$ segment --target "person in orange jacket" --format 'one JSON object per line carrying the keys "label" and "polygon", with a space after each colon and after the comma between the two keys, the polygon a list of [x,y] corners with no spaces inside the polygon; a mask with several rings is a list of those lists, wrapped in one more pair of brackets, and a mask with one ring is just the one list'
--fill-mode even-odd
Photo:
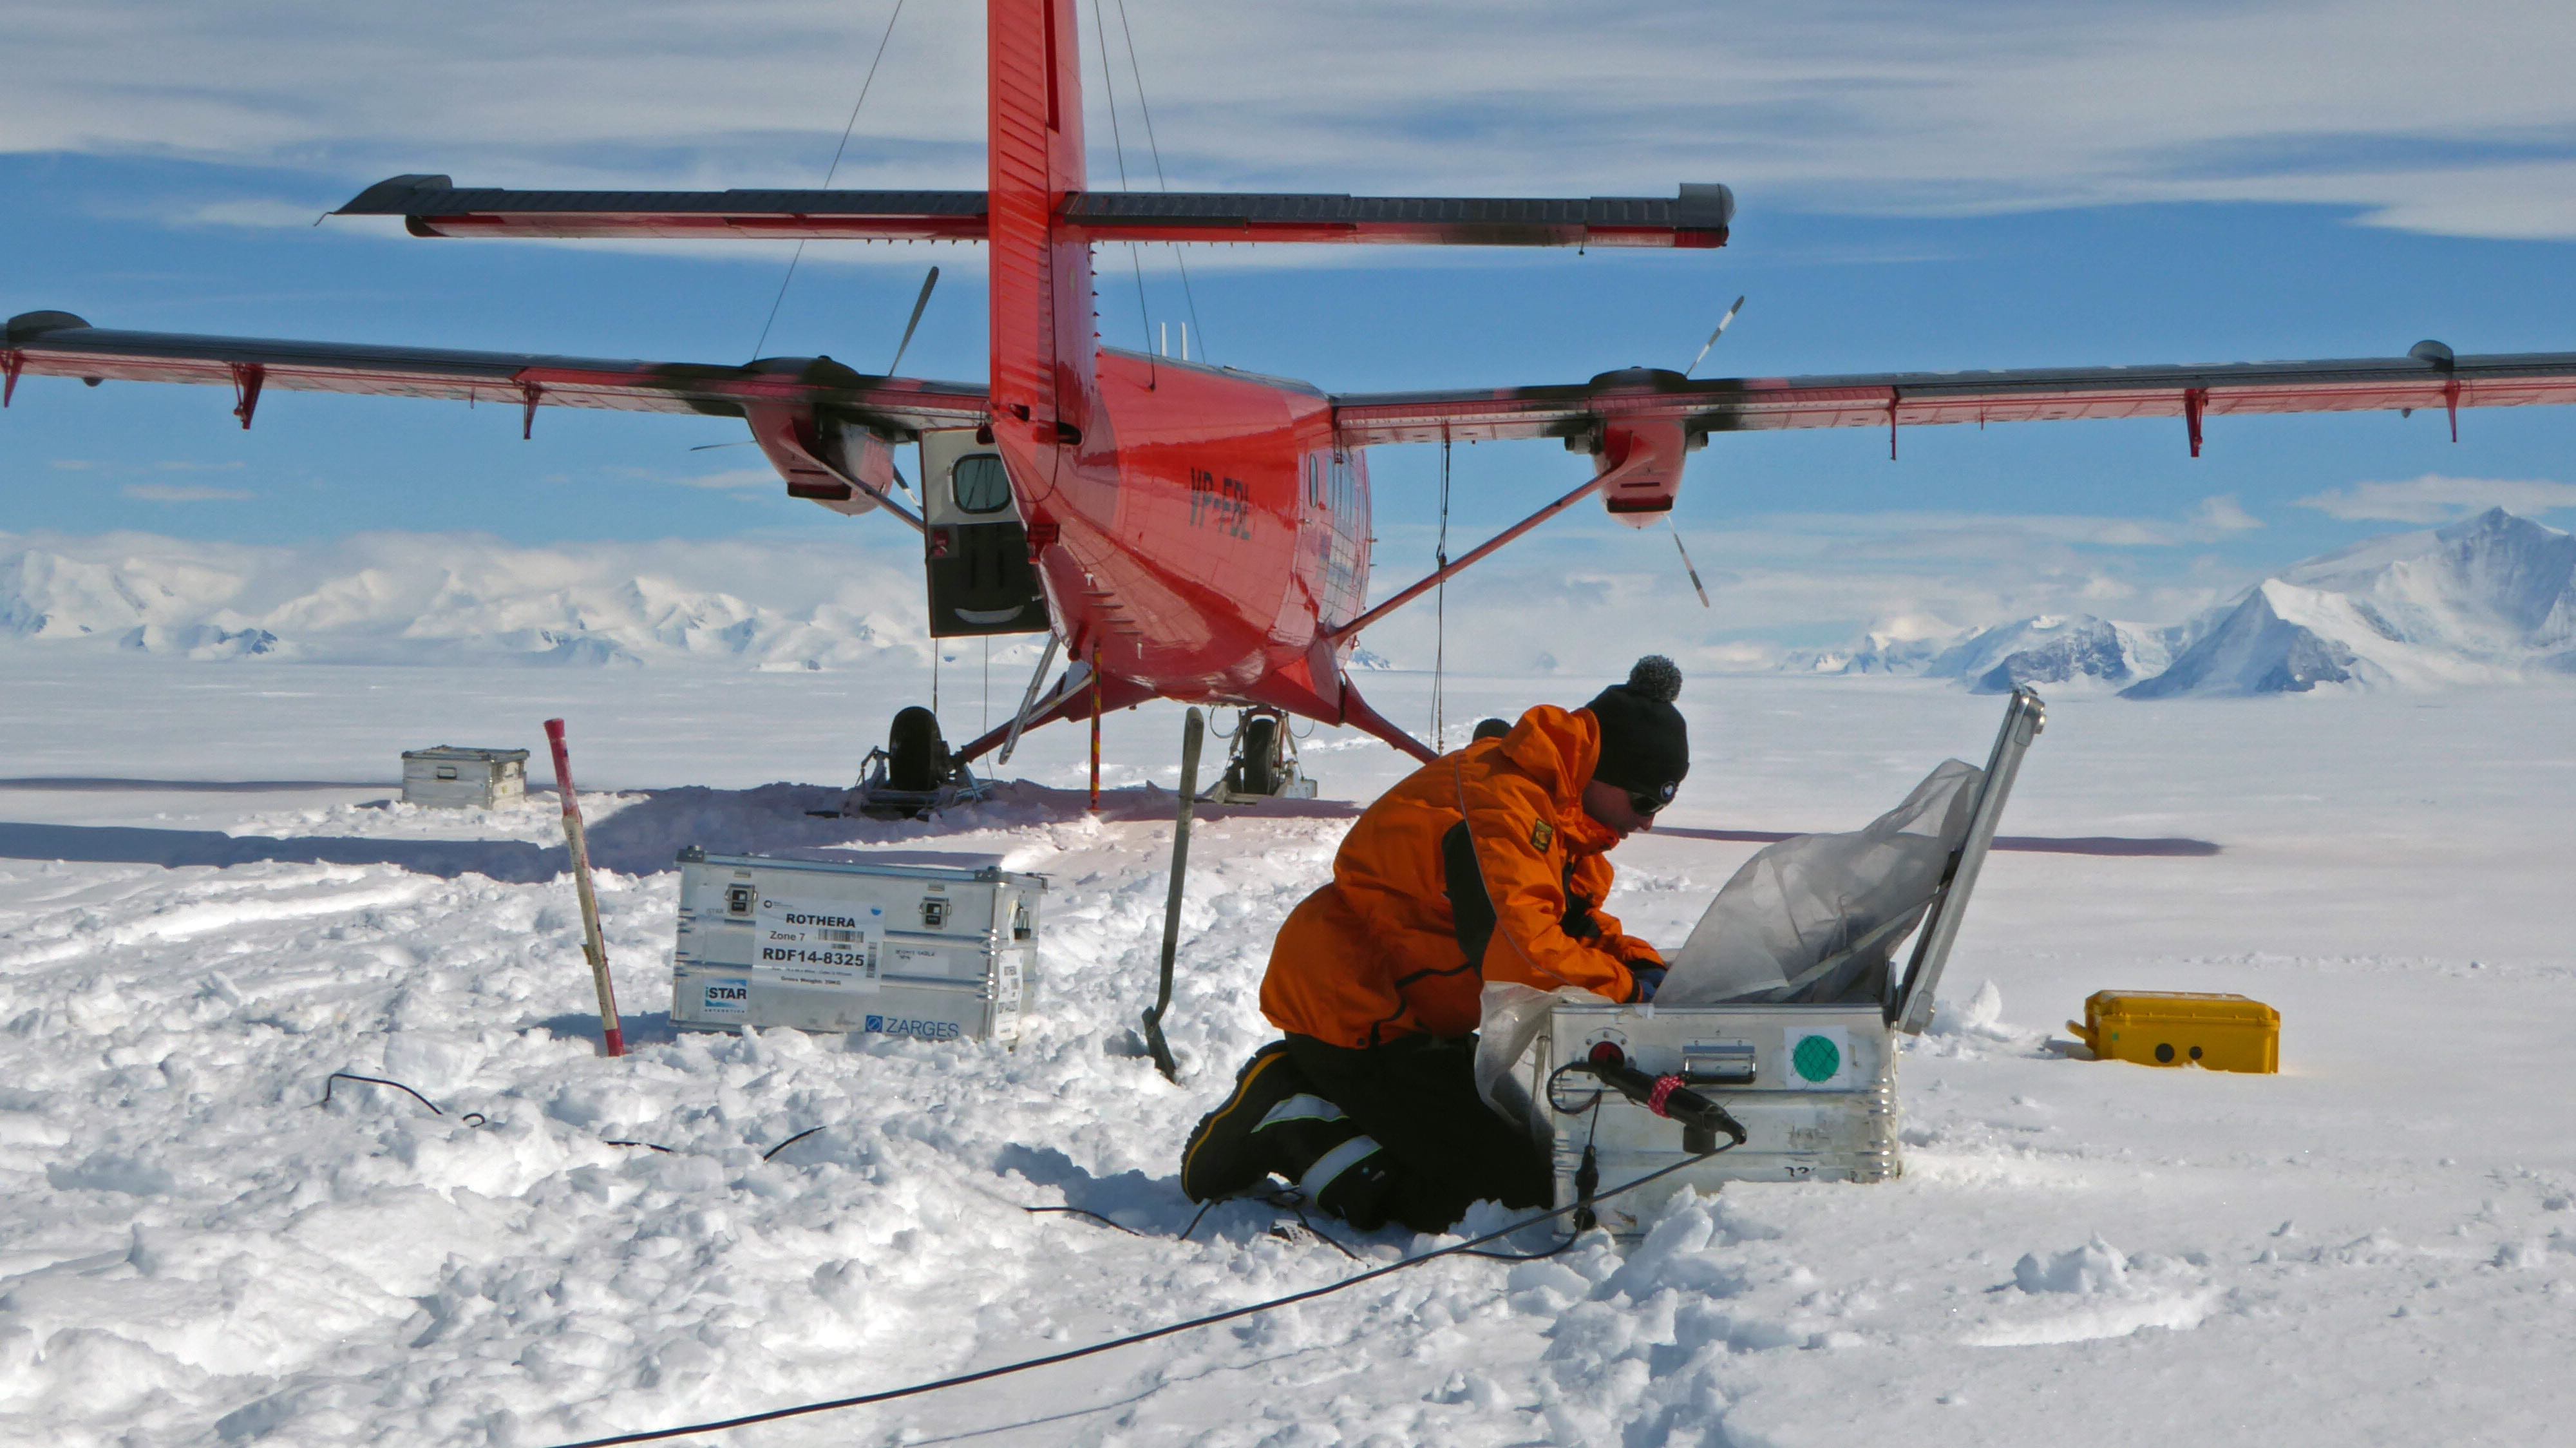
{"label": "person in orange jacket", "polygon": [[1614,1002],[1650,1001],[1664,974],[1661,955],[1598,908],[1614,881],[1605,853],[1668,805],[1688,769],[1687,727],[1675,704],[1682,676],[1669,659],[1651,655],[1580,710],[1535,706],[1500,737],[1484,737],[1423,767],[1368,807],[1337,852],[1332,880],[1295,908],[1278,934],[1260,995],[1264,1015],[1287,1034],[1245,1063],[1228,1098],[1198,1124],[1183,1150],[1182,1188],[1195,1201],[1240,1195],[1279,1175],[1320,1206],[1365,1229],[1396,1219],[1425,1232],[1448,1228],[1478,1199],[1522,1208],[1549,1204],[1551,1167],[1523,1128],[1492,1113],[1476,1092],[1472,1073],[1484,983],[1586,988]]}

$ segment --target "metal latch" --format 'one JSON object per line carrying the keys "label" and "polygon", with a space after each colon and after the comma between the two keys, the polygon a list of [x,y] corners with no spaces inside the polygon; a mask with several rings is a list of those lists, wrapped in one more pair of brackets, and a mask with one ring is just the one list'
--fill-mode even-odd
{"label": "metal latch", "polygon": [[1690,1042],[1684,1049],[1682,1079],[1689,1084],[1751,1084],[1757,1077],[1758,1055],[1753,1043],[1740,1041]]}
{"label": "metal latch", "polygon": [[747,916],[753,913],[756,892],[753,886],[745,884],[729,885],[725,892],[726,912],[731,915]]}
{"label": "metal latch", "polygon": [[939,897],[926,897],[922,900],[920,910],[924,929],[935,930],[943,929],[949,914],[950,901]]}

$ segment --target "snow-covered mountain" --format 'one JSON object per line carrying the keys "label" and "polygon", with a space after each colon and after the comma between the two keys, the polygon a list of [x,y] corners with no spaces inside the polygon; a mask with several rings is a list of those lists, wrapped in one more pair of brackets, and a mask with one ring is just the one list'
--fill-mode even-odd
{"label": "snow-covered mountain", "polygon": [[2153,677],[2163,671],[2171,659],[2172,631],[2079,614],[2035,617],[1975,631],[1934,658],[1923,671],[1929,676],[1960,678],[1978,693],[2006,693],[2024,685],[2063,684],[2084,679],[2113,684]]}
{"label": "snow-covered mountain", "polygon": [[2424,688],[2449,684],[2510,682],[2535,674],[2576,674],[2576,537],[2496,509],[2449,527],[2388,536],[2301,563],[2198,621],[2197,638],[2165,671],[2124,691],[2133,698],[2300,692],[2325,684]]}
{"label": "snow-covered mountain", "polygon": [[2003,692],[2018,686],[2099,682],[2138,699],[2301,692],[2323,685],[2425,688],[2576,674],[2576,536],[2494,509],[2448,527],[2389,535],[2300,563],[2185,624],[2162,627],[2077,615],[2036,616],[1944,636],[1873,631],[1850,648],[1791,655],[1784,670],[1836,674],[1889,673],[1960,679],[1976,692]]}
{"label": "snow-covered mountain", "polygon": [[1911,631],[1872,629],[1851,647],[1794,651],[1786,656],[1780,667],[1785,672],[1831,675],[1921,675],[1960,635],[1956,629],[1946,627],[1928,634]]}
{"label": "snow-covered mountain", "polygon": [[1925,636],[1874,630],[1851,648],[1797,653],[1783,666],[1786,671],[1844,675],[1887,674],[1961,679],[1976,693],[2005,693],[2019,686],[2089,680],[2116,686],[2162,672],[2171,657],[2175,630],[2075,614],[2042,615],[1965,631],[1954,629]]}
{"label": "snow-covered mountain", "polygon": [[[520,547],[469,534],[368,534],[305,547],[254,547],[122,533],[81,539],[0,536],[0,648],[121,650],[202,660],[422,663],[460,661],[584,667],[702,663],[741,668],[816,670],[861,667],[896,655],[927,663],[918,561],[897,547],[747,539]],[[2026,685],[2117,688],[2137,698],[2306,691],[2320,685],[2426,687],[2576,674],[2576,537],[2497,509],[2447,528],[2392,535],[2298,564],[2190,623],[2164,628],[2080,614],[2038,616],[1966,631],[1924,615],[1891,616],[1849,648],[1794,655],[1782,666],[1799,672],[1951,677],[1982,693]],[[1357,667],[1384,667],[1364,651]]]}
{"label": "snow-covered mountain", "polygon": [[0,539],[0,644],[125,650],[198,659],[287,659],[332,662],[415,663],[465,660],[587,666],[703,661],[761,668],[826,669],[861,666],[895,650],[926,658],[917,577],[823,545],[594,545],[524,549],[467,536],[377,534],[310,548],[240,548],[130,535],[86,540]]}

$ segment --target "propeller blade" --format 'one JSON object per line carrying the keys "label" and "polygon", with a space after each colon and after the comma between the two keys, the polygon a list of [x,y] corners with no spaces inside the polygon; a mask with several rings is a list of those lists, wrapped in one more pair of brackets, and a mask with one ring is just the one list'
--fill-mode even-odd
{"label": "propeller blade", "polygon": [[692,446],[688,450],[692,452],[751,445],[754,441],[746,439],[730,442]]}
{"label": "propeller blade", "polygon": [[1742,294],[1737,299],[1721,319],[1689,366],[1683,374],[1688,377],[1704,359],[1730,325],[1740,311],[1746,299]]}
{"label": "propeller blade", "polygon": [[914,335],[933,290],[939,278],[939,269],[934,265],[929,271],[917,298],[893,361],[889,366],[888,373],[893,374],[899,366],[902,357]]}
{"label": "propeller blade", "polygon": [[1672,522],[1671,515],[1667,513],[1667,522],[1677,549],[1692,584],[1704,608],[1712,607],[1709,597],[1682,540],[1676,524]]}

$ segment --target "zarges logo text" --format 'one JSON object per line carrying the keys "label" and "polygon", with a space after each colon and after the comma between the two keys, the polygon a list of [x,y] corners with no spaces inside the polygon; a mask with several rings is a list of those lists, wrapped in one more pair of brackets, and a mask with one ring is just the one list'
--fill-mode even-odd
{"label": "zarges logo text", "polygon": [[872,1014],[865,1017],[865,1032],[907,1036],[927,1041],[942,1041],[960,1038],[963,1029],[957,1022],[900,1018]]}

